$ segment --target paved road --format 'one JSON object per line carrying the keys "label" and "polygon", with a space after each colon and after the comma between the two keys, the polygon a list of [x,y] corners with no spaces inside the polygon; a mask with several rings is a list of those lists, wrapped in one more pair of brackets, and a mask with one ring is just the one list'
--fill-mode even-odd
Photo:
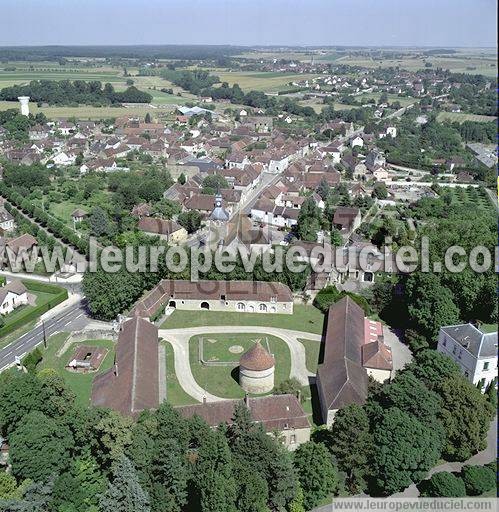
{"label": "paved road", "polygon": [[290,376],[298,379],[303,385],[307,385],[310,377],[316,376],[306,369],[306,353],[303,344],[297,340],[301,338],[321,342],[321,335],[279,328],[254,326],[205,326],[205,327],[174,329],[159,329],[159,337],[164,339],[172,345],[174,353],[175,372],[182,388],[186,392],[200,402],[205,398],[208,402],[219,401],[224,399],[208,393],[196,382],[191,370],[189,358],[189,339],[193,336],[205,334],[237,333],[260,334],[272,335],[280,338],[288,345],[291,356],[291,367]]}
{"label": "paved road", "polygon": [[[15,363],[15,357],[24,355],[43,342],[44,336],[44,326],[40,324],[5,347],[0,352],[0,371]],[[82,327],[87,323],[88,319],[86,315],[85,305],[83,300],[79,300],[78,302],[65,308],[52,317],[45,320],[45,333],[47,338],[52,335],[65,330],[69,330],[69,325],[81,323]]]}
{"label": "paved road", "polygon": [[408,346],[401,341],[402,333],[398,330],[391,329],[386,324],[383,329],[384,333],[384,342],[391,348],[393,365],[393,370],[394,372],[403,368],[406,364],[411,362],[413,358],[412,354]]}

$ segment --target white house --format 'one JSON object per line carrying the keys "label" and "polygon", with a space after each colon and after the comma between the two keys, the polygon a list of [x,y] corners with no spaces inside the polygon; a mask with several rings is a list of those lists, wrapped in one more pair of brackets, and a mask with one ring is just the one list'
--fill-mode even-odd
{"label": "white house", "polygon": [[251,210],[251,216],[253,220],[264,224],[268,224],[280,227],[285,227],[290,228],[297,223],[299,213],[300,209],[291,208],[283,206],[278,206],[271,201],[264,198],[257,201]]}
{"label": "white house", "polygon": [[387,136],[391,136],[392,138],[396,138],[397,134],[397,128],[394,126],[390,126],[386,128],[386,134]]}
{"label": "white house", "polygon": [[74,154],[63,152],[59,153],[53,157],[53,160],[56,165],[64,165],[62,166],[70,165],[74,164],[76,159],[76,155]]}
{"label": "white house", "polygon": [[3,205],[0,205],[0,227],[4,232],[7,231],[11,231],[14,227],[14,219],[12,215],[6,210],[3,207]]}
{"label": "white house", "polygon": [[498,358],[497,354],[498,346],[498,335],[497,331],[492,333],[484,333],[472,324],[461,324],[463,325],[447,326],[441,327],[438,341],[437,350],[453,359],[460,367],[466,378],[475,385],[479,385],[480,389],[484,392],[489,384],[497,378],[497,366]]}
{"label": "white house", "polygon": [[350,144],[352,148],[356,147],[357,146],[361,148],[364,146],[364,142],[362,138],[359,136],[357,136],[351,140]]}
{"label": "white house", "polygon": [[10,313],[19,306],[28,304],[28,298],[27,289],[23,283],[18,280],[14,280],[0,289],[0,314],[5,315]]}

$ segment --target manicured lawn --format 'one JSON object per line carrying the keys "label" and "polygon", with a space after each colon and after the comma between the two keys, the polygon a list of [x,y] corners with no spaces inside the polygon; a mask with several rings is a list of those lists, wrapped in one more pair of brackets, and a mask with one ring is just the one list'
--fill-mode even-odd
{"label": "manicured lawn", "polygon": [[319,361],[319,357],[321,349],[321,342],[312,340],[304,339],[298,339],[304,345],[306,352],[306,365],[307,369],[311,372],[316,373]]}
{"label": "manicured lawn", "polygon": [[164,323],[161,327],[163,329],[172,329],[192,327],[232,325],[249,326],[264,326],[294,330],[318,334],[322,334],[324,320],[324,316],[315,306],[295,304],[293,315],[279,314],[269,314],[225,312],[196,311],[176,310]]}
{"label": "manicured lawn", "polygon": [[[228,349],[232,346],[241,346],[246,351],[252,347],[256,340],[261,340],[262,345],[267,349],[267,343],[276,360],[275,375],[275,385],[289,378],[291,365],[291,359],[289,350],[285,342],[277,337],[258,334],[208,334],[204,337],[204,359],[214,361],[238,361],[243,353],[233,354]],[[199,336],[195,336],[190,339],[189,346],[189,355],[192,373],[198,384],[211,394],[225,398],[243,398],[245,393],[238,383],[238,366],[206,366],[199,362]]]}
{"label": "manicured lawn", "polygon": [[91,346],[106,347],[108,351],[97,372],[83,373],[70,372],[65,368],[71,357],[76,343],[71,344],[67,350],[58,358],[56,354],[68,337],[68,333],[63,332],[52,336],[48,340],[48,345],[46,350],[41,344],[40,348],[43,354],[43,359],[37,368],[39,371],[45,368],[52,368],[64,379],[66,383],[76,395],[77,402],[84,406],[88,406],[90,401],[92,382],[96,374],[100,373],[109,368],[113,365],[114,357],[114,342],[110,340],[89,340],[78,343]]}
{"label": "manicured lawn", "polygon": [[73,223],[71,215],[75,209],[79,208],[86,209],[79,204],[69,201],[64,201],[60,203],[50,203],[49,210],[52,215],[62,220],[72,228],[73,227]]}
{"label": "manicured lawn", "polygon": [[198,403],[195,399],[186,393],[180,385],[176,376],[174,364],[174,353],[171,344],[165,341],[160,342],[165,346],[166,368],[166,374],[167,388],[166,401],[173,406],[178,406]]}
{"label": "manicured lawn", "polygon": [[[35,295],[36,299],[35,306],[29,305],[25,305],[18,307],[11,312],[3,317],[4,322],[3,327],[8,330],[6,334],[14,331],[8,328],[11,324],[16,323],[16,327],[22,329],[29,323],[33,322],[33,314],[37,318],[56,305],[56,299],[59,297],[58,293],[52,293],[48,291],[41,291],[30,289],[30,282],[34,286],[39,284],[32,281],[26,280],[22,280],[22,283],[25,284],[28,289],[28,294]],[[62,292],[62,288],[51,285],[50,289],[53,287],[54,292],[57,290]],[[22,318],[26,318],[26,323],[22,322]],[[38,314],[34,311],[38,309],[39,310]],[[15,329],[13,325],[11,329]]]}
{"label": "manicured lawn", "polygon": [[497,324],[481,324],[479,327],[482,332],[489,333],[497,332],[498,328]]}

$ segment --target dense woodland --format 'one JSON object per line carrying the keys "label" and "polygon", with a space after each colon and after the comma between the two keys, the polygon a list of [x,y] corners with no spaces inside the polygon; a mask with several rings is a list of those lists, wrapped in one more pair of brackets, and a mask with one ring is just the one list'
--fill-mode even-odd
{"label": "dense woodland", "polygon": [[76,106],[83,104],[96,106],[115,105],[123,103],[150,103],[153,97],[148,93],[140,91],[134,86],[129,87],[124,91],[117,93],[111,83],[106,83],[103,87],[101,81],[65,80],[58,81],[52,80],[33,80],[27,85],[17,85],[0,89],[0,100],[7,101],[17,101],[18,96],[29,96],[31,100],[41,104]]}

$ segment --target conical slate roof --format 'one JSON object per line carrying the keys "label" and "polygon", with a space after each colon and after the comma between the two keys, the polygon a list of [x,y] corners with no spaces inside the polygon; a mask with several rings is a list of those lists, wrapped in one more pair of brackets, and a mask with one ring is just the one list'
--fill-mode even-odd
{"label": "conical slate roof", "polygon": [[214,208],[214,209],[211,213],[209,219],[211,220],[220,221],[224,221],[224,222],[229,220],[229,215],[227,211],[221,206],[218,206]]}
{"label": "conical slate roof", "polygon": [[257,341],[248,351],[241,356],[239,365],[249,370],[257,371],[261,371],[269,369],[275,366],[275,361],[271,354]]}

